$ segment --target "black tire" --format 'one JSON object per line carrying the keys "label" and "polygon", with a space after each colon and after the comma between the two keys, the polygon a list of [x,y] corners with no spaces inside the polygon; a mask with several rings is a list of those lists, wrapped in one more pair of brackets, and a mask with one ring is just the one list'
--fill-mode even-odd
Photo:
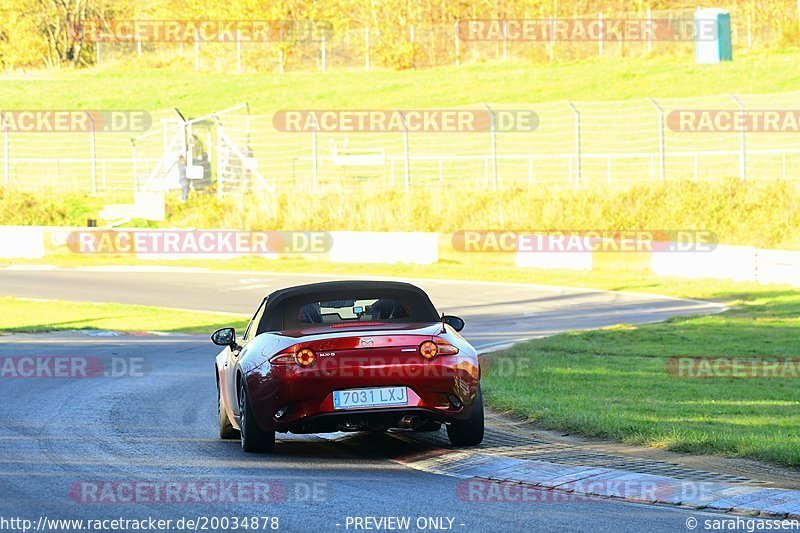
{"label": "black tire", "polygon": [[241,438],[239,430],[234,429],[222,405],[221,394],[218,385],[218,416],[219,438],[229,440]]}
{"label": "black tire", "polygon": [[257,424],[250,404],[244,384],[242,383],[240,387],[239,400],[240,412],[241,416],[240,421],[240,439],[243,451],[249,453],[268,453],[273,450],[275,443],[275,431],[265,432],[260,429]]}
{"label": "black tire", "polygon": [[482,442],[484,434],[484,411],[481,390],[479,385],[477,393],[473,406],[472,414],[465,420],[455,421],[447,425],[447,433],[450,441],[453,446],[476,446]]}

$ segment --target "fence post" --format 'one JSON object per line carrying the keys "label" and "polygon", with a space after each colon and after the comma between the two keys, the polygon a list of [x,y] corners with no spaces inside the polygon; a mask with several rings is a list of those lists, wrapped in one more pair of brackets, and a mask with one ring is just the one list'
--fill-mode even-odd
{"label": "fence post", "polygon": [[10,141],[8,129],[8,125],[4,117],[0,113],[0,119],[2,119],[4,142],[4,174],[5,186],[6,190],[9,190],[10,184],[10,163],[9,159],[10,155]]}
{"label": "fence post", "polygon": [[136,139],[133,137],[131,137],[132,151],[132,160],[133,182],[133,191],[134,193],[138,192],[138,163],[136,145]]}
{"label": "fence post", "polygon": [[323,27],[321,34],[321,70],[324,74],[327,70],[326,45],[326,39],[325,30]]}
{"label": "fence post", "polygon": [[368,25],[365,29],[365,71],[370,71],[370,29]]}
{"label": "fence post", "polygon": [[659,150],[660,172],[660,177],[662,181],[666,179],[665,166],[665,149],[664,114],[663,110],[654,98],[649,98],[650,103],[656,108],[658,115],[658,144]]}
{"label": "fence post", "polygon": [[603,57],[603,42],[604,38],[603,17],[602,12],[598,12],[598,32],[599,30],[598,39],[598,49],[599,57]]}
{"label": "fence post", "polygon": [[652,19],[651,8],[648,6],[646,9],[646,15],[647,23],[646,21],[647,41],[647,47],[648,53],[652,52],[653,45],[652,26]]}
{"label": "fence post", "polygon": [[415,59],[416,54],[415,47],[415,29],[413,24],[410,24],[410,32],[411,54],[412,54],[411,61],[411,65],[412,69],[415,69]]}
{"label": "fence post", "polygon": [[312,192],[318,192],[318,140],[317,136],[318,130],[318,125],[316,119],[313,115],[311,115],[312,121]]}
{"label": "fence post", "polygon": [[580,135],[581,131],[580,114],[577,108],[571,101],[566,101],[567,104],[573,113],[575,130],[575,153],[574,158],[576,163],[575,186],[576,188],[580,188],[582,179],[581,148]]}
{"label": "fence post", "polygon": [[199,30],[195,29],[194,34],[194,71],[200,71],[199,60],[199,38],[198,31]]}
{"label": "fence post", "polygon": [[91,181],[91,196],[97,196],[97,176],[96,153],[96,145],[95,122],[91,112],[87,113],[90,123],[90,137]]}
{"label": "fence post", "polygon": [[782,151],[782,180],[786,180],[787,176],[786,167],[786,151]]}
{"label": "fence post", "polygon": [[407,122],[405,114],[401,111],[400,111],[403,122],[403,129],[404,127],[403,136],[404,158],[404,174],[405,188],[406,192],[410,191],[410,163],[409,140]]}
{"label": "fence post", "polygon": [[502,26],[503,46],[503,61],[507,61],[508,57],[508,50],[507,27],[507,21],[503,20]]}
{"label": "fence post", "polygon": [[[460,65],[460,43],[459,28],[460,30],[459,23],[458,19],[454,24],[455,31],[454,34],[455,59],[455,63],[458,68]],[[799,4],[800,8],[800,0],[798,0]]]}
{"label": "fence post", "polygon": [[242,74],[242,46],[240,30],[237,26],[236,35],[236,62],[237,74]]}
{"label": "fence post", "polygon": [[739,168],[739,174],[740,180],[746,179],[746,137],[745,139],[746,123],[745,109],[744,105],[736,95],[731,94],[730,97],[738,106],[740,111],[738,125],[740,129],[740,145]]}
{"label": "fence post", "polygon": [[498,175],[497,152],[496,134],[495,113],[488,104],[484,104],[490,115],[490,130],[491,150],[492,170],[491,174],[492,180],[492,191],[498,191]]}

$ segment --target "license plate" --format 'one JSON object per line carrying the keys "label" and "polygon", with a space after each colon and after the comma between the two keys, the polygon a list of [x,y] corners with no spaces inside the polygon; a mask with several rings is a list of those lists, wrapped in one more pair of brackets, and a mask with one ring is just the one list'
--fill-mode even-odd
{"label": "license plate", "polygon": [[334,409],[352,409],[378,407],[401,406],[408,405],[408,395],[406,387],[385,387],[381,388],[353,389],[338,391],[334,391],[333,396]]}

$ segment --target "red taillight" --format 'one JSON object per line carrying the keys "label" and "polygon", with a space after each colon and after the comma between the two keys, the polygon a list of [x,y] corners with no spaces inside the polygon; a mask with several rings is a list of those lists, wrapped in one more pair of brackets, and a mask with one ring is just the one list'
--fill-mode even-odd
{"label": "red taillight", "polygon": [[309,348],[305,348],[298,351],[295,355],[295,359],[298,364],[303,367],[307,367],[313,364],[316,358],[316,356],[313,350]]}
{"label": "red taillight", "polygon": [[279,354],[275,356],[270,359],[270,363],[274,365],[284,365],[295,364],[296,362],[295,358],[293,353],[285,353],[283,354]]}
{"label": "red taillight", "polygon": [[418,351],[423,358],[430,361],[439,355],[454,355],[459,352],[458,348],[449,343],[443,339],[437,338],[433,340],[425,341],[419,345]]}
{"label": "red taillight", "polygon": [[439,351],[437,344],[431,341],[425,341],[419,345],[419,352],[422,357],[428,360],[430,360],[434,358],[438,355]]}
{"label": "red taillight", "polygon": [[312,349],[308,348],[297,349],[296,346],[288,348],[285,352],[275,355],[270,359],[270,363],[274,365],[285,365],[296,364],[302,367],[307,367],[312,365],[316,359],[316,354]]}
{"label": "red taillight", "polygon": [[460,353],[457,347],[449,343],[443,339],[437,338],[435,341],[438,347],[438,351],[439,355],[454,355]]}

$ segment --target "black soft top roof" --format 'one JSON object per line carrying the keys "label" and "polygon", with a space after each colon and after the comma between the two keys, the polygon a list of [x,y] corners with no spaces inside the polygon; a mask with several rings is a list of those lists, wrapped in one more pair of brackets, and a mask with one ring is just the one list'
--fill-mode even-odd
{"label": "black soft top roof", "polygon": [[420,288],[406,282],[374,281],[332,281],[315,283],[280,289],[270,294],[267,298],[266,308],[257,329],[257,334],[267,331],[281,331],[300,327],[299,318],[299,310],[302,305],[314,301],[320,301],[346,299],[393,298],[399,299],[408,305],[410,316],[407,321],[411,323],[436,322],[439,318],[437,311],[426,293]]}

